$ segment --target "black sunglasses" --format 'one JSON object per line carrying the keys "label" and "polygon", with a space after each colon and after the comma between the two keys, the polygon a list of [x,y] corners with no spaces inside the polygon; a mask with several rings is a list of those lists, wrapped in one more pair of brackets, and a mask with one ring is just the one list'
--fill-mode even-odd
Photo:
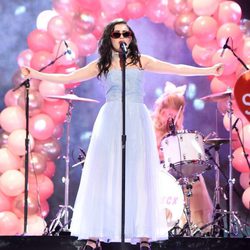
{"label": "black sunglasses", "polygon": [[130,31],[126,31],[121,33],[118,31],[114,31],[111,33],[111,37],[115,39],[117,39],[121,37],[121,35],[125,38],[127,38],[133,35],[132,34]]}

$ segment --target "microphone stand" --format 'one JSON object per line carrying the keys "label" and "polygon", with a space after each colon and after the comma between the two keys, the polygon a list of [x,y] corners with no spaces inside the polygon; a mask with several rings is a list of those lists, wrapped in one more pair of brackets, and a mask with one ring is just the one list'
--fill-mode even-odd
{"label": "microphone stand", "polygon": [[125,127],[126,121],[126,74],[126,52],[122,50],[121,50],[120,54],[119,52],[121,71],[122,69],[122,134],[121,138],[122,148],[122,198],[121,219],[121,239],[122,249],[125,249],[125,198],[125,185],[126,177],[125,179],[126,171],[126,131]]}
{"label": "microphone stand", "polygon": [[[27,235],[27,228],[28,208],[28,181],[29,175],[28,173],[29,169],[28,165],[29,161],[29,147],[30,143],[29,136],[29,95],[30,83],[30,79],[26,79],[18,86],[11,91],[15,92],[20,88],[24,86],[26,91],[25,98],[25,110],[26,126],[25,131],[26,129],[25,142],[25,181],[24,186],[25,184],[24,195],[24,224],[23,235]],[[57,57],[48,64],[41,68],[39,71],[40,72],[44,70],[48,67],[52,65],[60,58],[68,53],[68,49],[66,51]]]}
{"label": "microphone stand", "polygon": [[[234,211],[232,211],[233,205],[233,186],[235,182],[235,178],[234,180],[233,176],[232,157],[233,159],[232,152],[232,131],[233,127],[232,122],[232,116],[233,112],[232,103],[232,94],[231,94],[228,101],[228,114],[230,123],[229,136],[229,153],[228,157],[229,161],[229,166],[228,187],[229,185],[228,192],[229,190],[228,208],[229,208],[227,221],[228,223],[228,229],[229,233],[228,236],[230,237],[234,229],[233,227],[238,219],[236,216]],[[247,66],[239,56],[237,56],[233,49],[229,46],[227,45],[226,44],[225,49],[229,49],[238,60],[244,67],[246,70],[250,70],[249,69]]]}

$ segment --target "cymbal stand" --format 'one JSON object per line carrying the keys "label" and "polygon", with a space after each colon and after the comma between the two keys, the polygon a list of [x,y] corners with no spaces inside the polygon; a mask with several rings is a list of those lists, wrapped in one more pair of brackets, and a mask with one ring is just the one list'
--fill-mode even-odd
{"label": "cymbal stand", "polygon": [[192,223],[191,219],[190,200],[191,196],[192,198],[192,189],[193,187],[191,181],[190,182],[189,178],[182,178],[181,180],[181,184],[184,190],[185,187],[186,189],[186,193],[183,189],[185,195],[187,197],[185,202],[184,203],[184,213],[187,221],[180,233],[180,235],[191,236],[195,236],[200,230],[197,226]]}
{"label": "cymbal stand", "polygon": [[220,178],[219,155],[220,143],[216,145],[209,147],[215,149],[214,158],[210,155],[209,148],[206,152],[214,162],[215,176],[215,185],[213,201],[213,209],[214,207],[213,214],[213,220],[211,224],[212,225],[211,230],[211,235],[215,237],[223,237],[224,233],[229,231],[225,230],[223,218],[222,214],[224,215],[224,213],[222,213],[221,207],[221,193],[224,193],[223,189],[220,185]]}
{"label": "cymbal stand", "polygon": [[228,157],[229,161],[229,165],[228,184],[228,212],[228,216],[227,220],[228,224],[229,238],[232,234],[237,235],[238,235],[239,231],[239,229],[244,236],[243,228],[239,219],[237,216],[237,212],[233,211],[233,186],[235,182],[235,179],[233,178],[232,171],[233,170],[232,163],[233,156],[232,155],[232,128],[233,130],[232,121],[232,116],[233,112],[232,103],[232,93],[229,97],[228,102],[228,112],[230,124],[229,135],[229,153]]}
{"label": "cymbal stand", "polygon": [[[57,214],[55,219],[52,221],[50,225],[48,234],[53,234],[53,232],[57,231],[57,227],[60,227],[59,233],[63,231],[64,232],[69,232],[69,211],[73,211],[73,209],[69,204],[69,156],[70,136],[70,124],[72,115],[72,111],[73,107],[72,100],[69,100],[69,105],[66,120],[67,125],[66,140],[66,155],[64,156],[65,162],[65,176],[63,177],[63,181],[65,186],[64,199],[64,205],[59,205],[60,209]],[[63,218],[63,222],[61,221]]]}

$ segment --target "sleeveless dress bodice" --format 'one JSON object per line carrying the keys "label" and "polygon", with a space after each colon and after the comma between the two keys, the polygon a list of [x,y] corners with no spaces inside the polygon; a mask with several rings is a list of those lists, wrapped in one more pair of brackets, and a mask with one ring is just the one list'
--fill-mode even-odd
{"label": "sleeveless dress bodice", "polygon": [[[144,92],[142,78],[143,80],[143,70],[133,67],[127,67],[126,70],[125,78],[126,86],[126,100],[128,101],[142,103],[143,101]],[[121,100],[122,80],[122,73],[121,69],[111,69],[108,74],[106,79],[104,79],[104,84],[106,100],[107,102],[112,101],[117,101]]]}

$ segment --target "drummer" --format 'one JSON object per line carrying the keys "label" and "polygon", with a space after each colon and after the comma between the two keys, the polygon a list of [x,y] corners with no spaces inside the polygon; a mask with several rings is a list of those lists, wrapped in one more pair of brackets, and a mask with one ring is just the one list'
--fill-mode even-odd
{"label": "drummer", "polygon": [[[157,142],[158,149],[160,161],[164,163],[164,157],[163,152],[161,149],[161,143],[163,139],[166,135],[170,133],[171,124],[174,120],[176,131],[183,130],[183,125],[185,104],[185,100],[184,96],[186,88],[186,85],[178,87],[176,87],[173,83],[167,82],[164,89],[164,93],[156,100],[155,104],[155,108],[153,112],[153,120]],[[191,222],[199,228],[208,223],[212,221],[213,208],[211,199],[208,193],[204,179],[202,175],[199,175],[199,180],[193,183],[192,195],[190,201],[191,218]],[[181,224],[186,224],[185,217],[183,216]],[[173,147],[173,151],[175,150]]]}

